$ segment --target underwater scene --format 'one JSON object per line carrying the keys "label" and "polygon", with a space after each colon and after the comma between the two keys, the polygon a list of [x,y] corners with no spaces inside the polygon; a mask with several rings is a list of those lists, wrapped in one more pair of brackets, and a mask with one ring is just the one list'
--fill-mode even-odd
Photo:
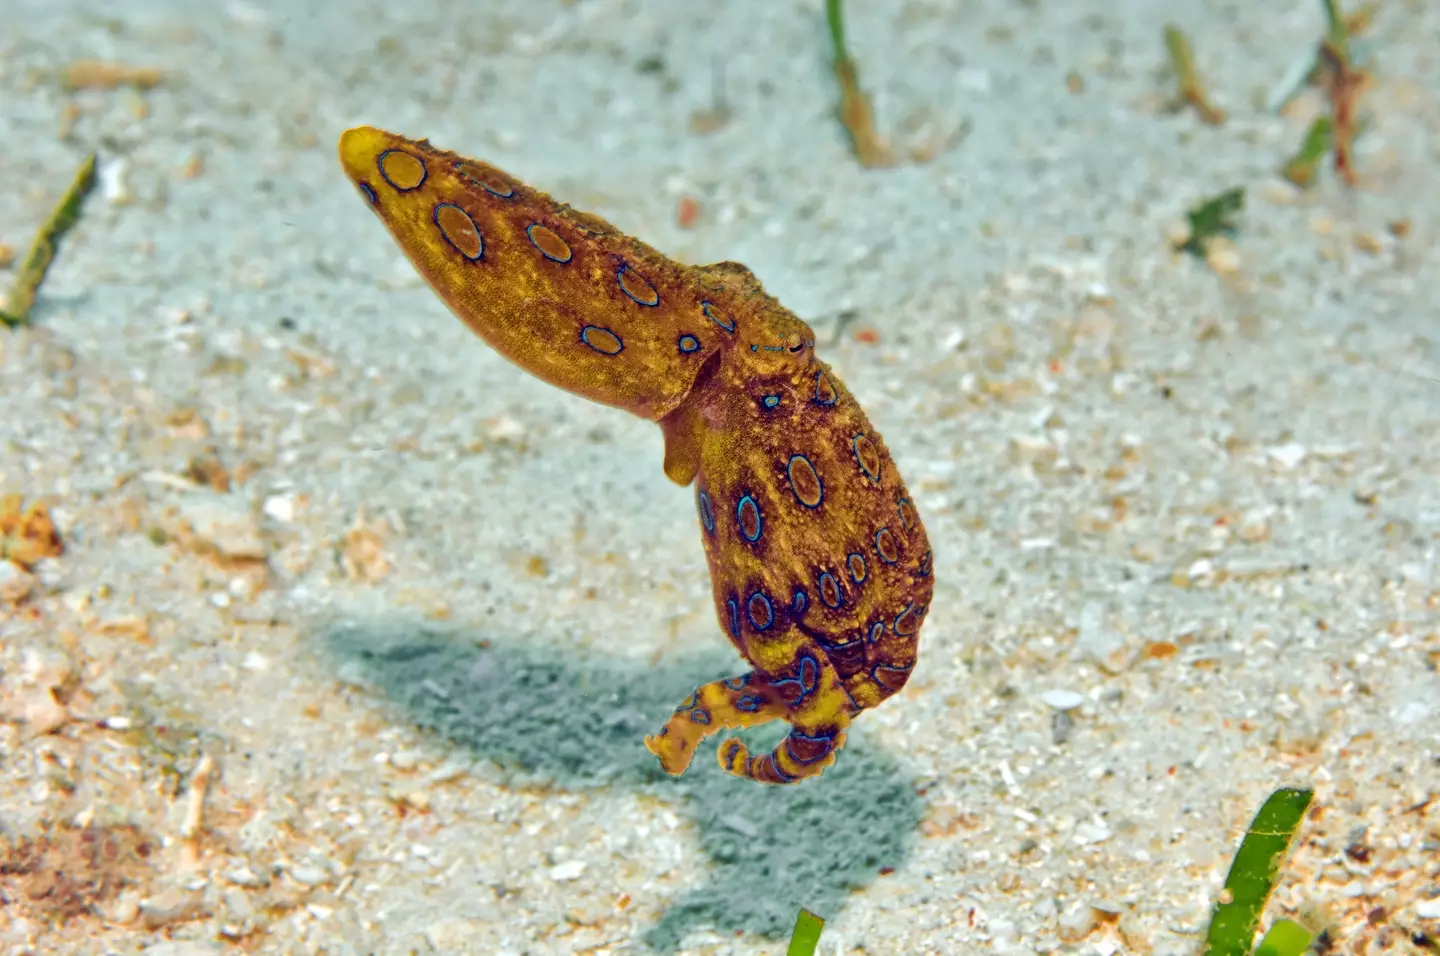
{"label": "underwater scene", "polygon": [[594,956],[1254,955],[1440,953],[1440,42],[1440,6],[1418,0],[1164,3],[1157,0],[445,0],[407,5],[360,0],[0,0],[0,778],[0,954]]}

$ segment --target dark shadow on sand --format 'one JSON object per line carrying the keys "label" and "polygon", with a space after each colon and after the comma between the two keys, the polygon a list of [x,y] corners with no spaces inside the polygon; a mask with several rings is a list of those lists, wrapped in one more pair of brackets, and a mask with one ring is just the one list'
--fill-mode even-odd
{"label": "dark shadow on sand", "polygon": [[[726,775],[715,765],[713,740],[702,748],[685,777],[667,777],[643,745],[643,735],[654,732],[696,684],[734,672],[738,659],[726,652],[641,669],[580,651],[506,637],[428,628],[407,624],[334,627],[325,634],[325,644],[343,669],[400,704],[410,722],[516,774],[517,778],[570,790],[622,785],[671,801],[696,821],[703,848],[711,863],[708,882],[682,895],[646,934],[645,941],[659,952],[673,951],[691,930],[746,931],[776,938],[788,933],[801,906],[826,916],[836,915],[848,893],[873,881],[881,868],[901,866],[921,817],[921,805],[899,764],[866,744],[862,726],[821,779],[786,788],[767,787]],[[772,726],[744,735],[755,747],[769,747],[782,730]]]}

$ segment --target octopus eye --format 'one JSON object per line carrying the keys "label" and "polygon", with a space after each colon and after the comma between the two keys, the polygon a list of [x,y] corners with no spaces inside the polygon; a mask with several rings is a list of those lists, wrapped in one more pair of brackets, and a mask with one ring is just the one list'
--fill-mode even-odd
{"label": "octopus eye", "polygon": [[788,351],[793,352],[798,352],[804,348],[805,343],[802,337],[797,333],[792,332],[786,338],[784,344]]}

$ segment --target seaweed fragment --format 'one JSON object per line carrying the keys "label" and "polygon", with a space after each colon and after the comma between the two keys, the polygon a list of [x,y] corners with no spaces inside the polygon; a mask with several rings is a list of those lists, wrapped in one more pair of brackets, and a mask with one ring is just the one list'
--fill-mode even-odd
{"label": "seaweed fragment", "polygon": [[1206,258],[1208,242],[1216,236],[1234,237],[1238,227],[1234,218],[1244,207],[1244,187],[1234,187],[1195,206],[1187,212],[1188,234],[1184,240],[1176,243],[1175,248],[1200,258]]}
{"label": "seaweed fragment", "polygon": [[1189,39],[1179,27],[1173,24],[1167,24],[1164,30],[1164,37],[1171,65],[1179,86],[1179,105],[1193,108],[1203,123],[1220,126],[1226,119],[1226,112],[1212,104],[1197,71]]}
{"label": "seaweed fragment", "polygon": [[839,117],[849,134],[858,159],[863,166],[870,168],[880,168],[894,165],[895,158],[888,144],[875,130],[871,102],[859,84],[858,70],[846,47],[841,0],[826,0],[826,14],[834,55],[833,68],[841,89],[841,100],[838,111]]}
{"label": "seaweed fragment", "polygon": [[1334,146],[1333,121],[1328,115],[1316,118],[1309,128],[1299,150],[1281,169],[1281,175],[1293,184],[1302,188],[1308,188],[1314,184],[1319,164]]}
{"label": "seaweed fragment", "polygon": [[713,65],[712,84],[712,101],[709,107],[693,112],[690,117],[689,126],[692,133],[703,136],[713,133],[724,127],[731,120],[733,113],[725,94],[724,66],[723,61],[716,60]]}
{"label": "seaweed fragment", "polygon": [[[1281,863],[1313,797],[1313,790],[1283,788],[1272,793],[1254,817],[1238,849],[1228,874],[1222,896],[1213,909],[1204,950],[1205,956],[1245,956],[1250,953],[1256,927],[1268,897],[1279,880]],[[1309,942],[1309,933],[1294,923],[1277,933],[1278,923],[1265,938],[1259,949],[1277,956],[1289,956],[1303,951]],[[1299,933],[1305,936],[1298,949]]]}
{"label": "seaweed fragment", "polygon": [[1333,136],[1334,168],[1349,186],[1354,187],[1358,179],[1354,167],[1351,148],[1356,134],[1356,119],[1360,97],[1369,83],[1369,75],[1354,64],[1350,41],[1350,22],[1340,14],[1337,0],[1324,0],[1329,27],[1326,39],[1321,44],[1318,60],[1322,67],[1320,84],[1330,101],[1333,120]]}
{"label": "seaweed fragment", "polygon": [[[1270,107],[1277,112],[1285,108],[1306,84],[1319,87],[1330,106],[1328,143],[1313,160],[1312,166],[1318,168],[1319,159],[1333,150],[1335,169],[1348,186],[1354,187],[1359,182],[1353,159],[1353,143],[1363,130],[1358,118],[1360,97],[1370,84],[1371,75],[1360,67],[1354,38],[1371,24],[1379,4],[1369,2],[1348,16],[1342,13],[1337,0],[1322,0],[1327,25],[1326,34],[1313,54],[1285,79],[1271,98]],[[1292,170],[1292,163],[1319,147],[1319,121],[1307,130],[1306,137],[1295,158],[1282,169],[1282,175],[1301,186],[1308,186],[1313,180],[1314,168],[1307,171],[1302,165]],[[1293,170],[1302,180],[1291,177]]]}
{"label": "seaweed fragment", "polygon": [[0,321],[12,328],[27,324],[40,287],[57,253],[63,236],[78,222],[83,205],[96,183],[96,154],[92,153],[82,164],[69,188],[34,238],[8,299],[0,310]]}
{"label": "seaweed fragment", "polygon": [[797,915],[795,926],[787,950],[787,956],[813,956],[817,948],[824,925],[824,919],[806,909],[802,908]]}

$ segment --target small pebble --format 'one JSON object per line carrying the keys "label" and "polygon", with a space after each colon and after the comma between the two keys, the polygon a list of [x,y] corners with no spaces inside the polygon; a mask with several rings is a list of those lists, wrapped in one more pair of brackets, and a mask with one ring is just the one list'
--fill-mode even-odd
{"label": "small pebble", "polygon": [[1082,905],[1062,915],[1057,922],[1058,934],[1062,940],[1073,943],[1083,939],[1094,930],[1096,923],[1096,916],[1094,911],[1089,905]]}
{"label": "small pebble", "polygon": [[521,421],[507,415],[493,418],[485,421],[485,428],[490,438],[497,441],[515,441],[523,437],[526,433],[526,427]]}
{"label": "small pebble", "polygon": [[0,603],[18,605],[30,597],[35,585],[35,577],[14,563],[8,561],[0,561]]}
{"label": "small pebble", "polygon": [[1052,743],[1057,746],[1061,746],[1068,742],[1074,726],[1074,720],[1067,711],[1060,710],[1053,713],[1051,723]]}
{"label": "small pebble", "polygon": [[447,783],[466,775],[472,770],[471,765],[464,761],[447,760],[429,774],[426,780],[430,785]]}
{"label": "small pebble", "polygon": [[125,205],[131,201],[131,193],[126,180],[129,169],[128,161],[122,158],[100,164],[98,175],[102,194],[110,205]]}
{"label": "small pebble", "polygon": [[122,893],[110,909],[108,917],[111,921],[120,925],[128,925],[134,923],[139,916],[140,911],[138,894],[133,891],[127,891]]}
{"label": "small pebble", "polygon": [[1238,249],[1233,243],[1226,241],[1223,237],[1217,236],[1212,238],[1206,243],[1205,256],[1206,263],[1220,276],[1232,276],[1240,270],[1241,261]]}
{"label": "small pebble", "polygon": [[1077,845],[1085,845],[1105,842],[1114,835],[1108,827],[1088,822],[1082,822],[1075,828],[1074,835]]}
{"label": "small pebble", "polygon": [[1267,540],[1271,534],[1270,523],[1267,516],[1261,511],[1251,511],[1242,516],[1236,534],[1239,539],[1247,543],[1258,543]]}
{"label": "small pebble", "polygon": [[228,871],[224,875],[224,879],[237,886],[251,888],[263,887],[269,885],[269,880],[262,875],[256,873],[247,866],[241,866]]}
{"label": "small pebble", "polygon": [[583,860],[571,860],[559,864],[551,868],[549,875],[552,880],[559,882],[567,882],[579,879],[588,866]]}
{"label": "small pebble", "polygon": [[752,838],[758,837],[761,831],[754,823],[745,818],[735,814],[724,814],[719,817],[719,821],[728,828],[742,835]]}
{"label": "small pebble", "polygon": [[1300,444],[1292,442],[1282,445],[1273,447],[1268,450],[1268,455],[1271,460],[1287,470],[1293,470],[1299,466],[1309,454],[1306,447]]}
{"label": "small pebble", "polygon": [[108,636],[126,637],[139,642],[148,643],[150,639],[149,620],[145,614],[126,614],[110,617],[104,620],[96,622],[95,629],[97,633]]}
{"label": "small pebble", "polygon": [[255,912],[248,895],[244,890],[237,886],[233,886],[225,890],[223,900],[227,918],[234,921],[243,922],[252,918]]}
{"label": "small pebble", "polygon": [[1047,705],[1057,710],[1064,711],[1075,709],[1083,704],[1085,700],[1084,695],[1071,690],[1053,689],[1042,693],[1041,700]]}
{"label": "small pebble", "polygon": [[1058,457],[1058,450],[1052,442],[1043,437],[1016,435],[1011,438],[1009,452],[1012,463],[1018,465],[1029,465],[1042,464],[1053,461]]}
{"label": "small pebble", "polygon": [[246,500],[236,495],[197,492],[181,496],[176,505],[176,517],[197,541],[214,549],[221,557],[232,560],[264,560],[267,552],[260,528]]}
{"label": "small pebble", "polygon": [[204,918],[209,915],[201,897],[194,892],[180,887],[172,887],[141,901],[139,905],[141,923],[146,929],[151,931],[175,924]]}
{"label": "small pebble", "polygon": [[427,791],[417,788],[405,792],[399,797],[399,801],[421,812],[428,811],[431,805],[431,799]]}
{"label": "small pebble", "polygon": [[70,679],[74,672],[72,661],[62,652],[31,647],[26,649],[23,656],[22,673],[25,683],[47,689],[63,687]]}
{"label": "small pebble", "polygon": [[331,875],[324,870],[313,866],[303,865],[290,868],[287,872],[293,880],[306,886],[318,886],[329,881]]}
{"label": "small pebble", "polygon": [[263,513],[274,520],[288,523],[293,521],[295,513],[295,504],[293,499],[287,496],[273,495],[265,499],[263,506]]}
{"label": "small pebble", "polygon": [[59,730],[69,722],[70,716],[67,708],[55,699],[53,691],[47,688],[33,688],[24,695],[20,708],[20,715],[30,730],[38,735],[46,735]]}

